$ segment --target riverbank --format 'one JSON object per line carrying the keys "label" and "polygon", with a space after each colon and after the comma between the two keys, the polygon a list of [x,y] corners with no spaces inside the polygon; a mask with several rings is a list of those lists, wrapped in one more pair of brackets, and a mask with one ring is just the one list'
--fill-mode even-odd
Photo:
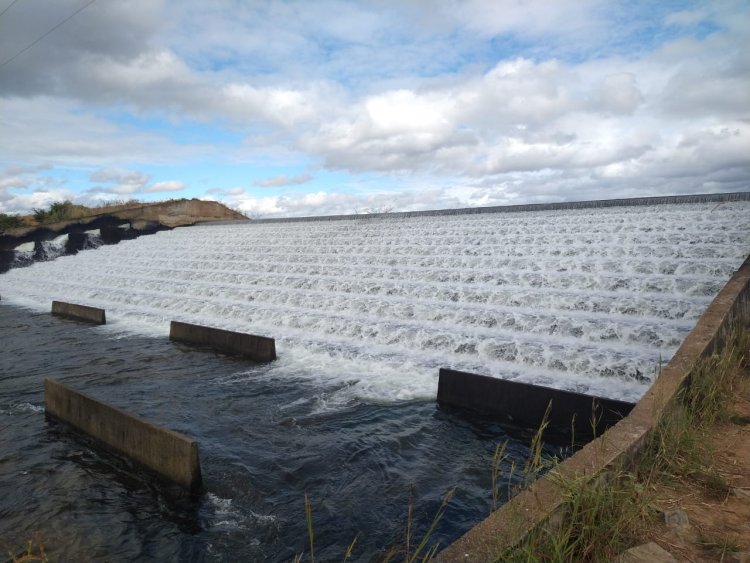
{"label": "riverbank", "polygon": [[[684,479],[663,479],[654,485],[655,507],[659,514],[670,515],[668,524],[662,516],[649,538],[674,558],[663,561],[677,561],[706,562],[711,561],[750,562],[750,367],[737,366],[736,385],[731,402],[727,407],[726,416],[701,432],[705,450],[702,462],[702,470],[694,470]],[[746,359],[750,351],[745,350]],[[631,558],[625,561],[639,561]]]}
{"label": "riverbank", "polygon": [[742,563],[750,561],[750,451],[747,447],[750,439],[750,337],[747,331],[733,334],[720,354],[702,359],[692,367],[690,384],[681,390],[678,399],[663,415],[638,459],[626,467],[613,468],[604,478],[592,480],[564,475],[554,468],[549,477],[564,491],[566,508],[564,518],[530,532],[521,544],[503,553],[497,560],[558,562],[599,561],[666,563],[680,561],[699,562],[718,561]]}

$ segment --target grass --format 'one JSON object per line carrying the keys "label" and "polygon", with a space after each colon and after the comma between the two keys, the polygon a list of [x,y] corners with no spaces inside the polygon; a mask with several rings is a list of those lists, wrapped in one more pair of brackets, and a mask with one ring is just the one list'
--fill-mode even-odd
{"label": "grass", "polygon": [[610,561],[630,545],[632,538],[644,537],[654,516],[650,507],[652,498],[647,487],[633,475],[621,470],[610,475],[608,482],[595,484],[583,479],[560,480],[566,501],[566,513],[557,528],[538,528],[532,531],[521,545],[505,554],[500,560],[535,562],[542,561]]}
{"label": "grass", "polygon": [[[689,481],[713,498],[724,498],[729,491],[729,484],[709,464],[713,456],[705,436],[714,423],[731,420],[731,400],[742,376],[739,368],[747,366],[750,336],[747,330],[735,330],[721,353],[698,361],[692,368],[689,383],[680,392],[678,399],[664,415],[655,429],[643,456],[634,467],[615,469],[598,479],[578,478],[563,478],[553,471],[549,475],[563,488],[566,508],[563,517],[557,526],[550,525],[533,530],[519,545],[503,554],[499,560],[524,561],[528,562],[599,561],[611,560],[628,548],[644,540],[656,519],[653,490],[654,484],[676,480]],[[706,549],[723,556],[737,547],[727,538],[704,538],[700,541]]]}
{"label": "grass", "polygon": [[23,220],[19,216],[0,213],[0,234],[7,230],[18,228],[23,226]]}
{"label": "grass", "polygon": [[719,561],[723,561],[726,556],[738,553],[743,549],[737,544],[737,538],[730,534],[722,534],[718,536],[708,535],[702,532],[699,536],[698,541],[702,548],[713,555],[717,557]]}
{"label": "grass", "polygon": [[92,207],[88,206],[75,204],[68,200],[52,202],[47,208],[40,209],[36,208],[32,210],[32,214],[24,216],[0,214],[0,232],[14,228],[26,226],[34,226],[76,219],[141,207],[141,206],[176,201],[185,201],[181,199],[172,199],[150,202],[146,202],[135,199],[127,200],[114,200],[102,202]]}
{"label": "grass", "polygon": [[8,553],[13,563],[25,563],[38,562],[47,563],[49,560],[46,554],[44,544],[40,533],[36,533],[33,539],[29,540],[27,544],[26,551],[16,555],[9,551]]}
{"label": "grass", "polygon": [[[403,544],[395,545],[388,549],[382,559],[382,563],[391,563],[397,561],[405,563],[420,563],[433,560],[440,546],[436,544],[430,545],[430,540],[437,526],[442,519],[452,498],[454,489],[449,489],[444,496],[440,506],[436,512],[427,531],[420,538],[415,539],[413,533],[413,514],[414,506],[413,487],[410,488],[407,512],[407,518]],[[307,560],[304,551],[293,558],[293,563],[301,563],[306,560],[315,563],[315,538],[312,514],[312,505],[306,494],[304,500],[309,552]],[[341,561],[345,562],[351,558],[359,537],[358,533],[344,551]]]}

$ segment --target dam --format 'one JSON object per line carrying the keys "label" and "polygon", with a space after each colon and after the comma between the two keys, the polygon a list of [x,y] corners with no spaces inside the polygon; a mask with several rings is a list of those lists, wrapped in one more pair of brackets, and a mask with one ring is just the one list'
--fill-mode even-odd
{"label": "dam", "polygon": [[[102,545],[105,552],[219,560],[238,557],[288,560],[305,546],[303,494],[311,497],[321,555],[336,558],[360,531],[360,561],[399,541],[412,482],[420,526],[427,524],[447,488],[456,485],[455,499],[435,537],[444,543],[455,538],[488,513],[489,467],[494,446],[508,436],[490,420],[473,421],[434,407],[438,370],[443,367],[628,401],[639,399],[715,295],[750,252],[750,202],[735,200],[440,215],[355,217],[316,221],[274,221],[177,229],[12,270],[0,276],[3,343],[1,408],[19,441],[2,432],[2,454],[13,460],[0,476],[3,484],[36,501],[26,512],[15,494],[1,508],[20,535],[31,531],[26,523],[34,507],[55,541],[55,517],[71,524],[73,515],[62,515],[39,480],[61,462],[61,488],[81,496],[56,492],[83,514],[92,506],[99,518],[116,520],[122,511],[134,515],[105,537],[81,535],[65,555]],[[100,398],[111,398],[201,440],[206,495],[197,501],[149,487],[115,463],[105,462],[83,444],[53,445],[51,437],[61,430],[43,423],[36,384],[43,375],[58,376]],[[172,319],[275,337],[279,359],[266,366],[247,365],[232,358],[206,355],[165,341]],[[106,327],[84,327],[41,316],[57,297],[108,310]],[[114,492],[94,471],[103,464],[116,473]],[[23,462],[24,454],[41,442],[46,450]],[[513,442],[514,455],[523,460],[523,438]],[[90,534],[97,526],[80,523]]]}

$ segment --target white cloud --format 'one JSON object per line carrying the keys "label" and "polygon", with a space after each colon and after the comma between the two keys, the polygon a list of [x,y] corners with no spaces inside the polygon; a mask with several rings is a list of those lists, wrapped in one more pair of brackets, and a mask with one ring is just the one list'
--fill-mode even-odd
{"label": "white cloud", "polygon": [[635,75],[629,72],[622,72],[605,76],[602,81],[600,89],[601,101],[604,109],[615,114],[632,114],[635,110],[644,100],[643,96],[637,86]]}
{"label": "white cloud", "polygon": [[149,179],[149,175],[141,172],[113,167],[115,168],[103,168],[93,172],[90,176],[90,180],[94,182],[124,184],[143,186]]}
{"label": "white cloud", "polygon": [[303,184],[312,181],[312,175],[305,173],[297,176],[280,175],[260,180],[256,180],[253,184],[259,187],[278,187]]}
{"label": "white cloud", "polygon": [[91,181],[97,183],[102,184],[88,190],[89,194],[99,194],[132,195],[141,192],[151,177],[146,173],[119,168],[104,168],[94,172],[90,176]]}
{"label": "white cloud", "polygon": [[[390,207],[417,208],[579,197],[598,183],[607,195],[659,193],[698,189],[741,189],[749,185],[750,72],[745,45],[750,26],[747,7],[740,2],[709,3],[676,12],[672,6],[619,6],[600,0],[578,2],[495,0],[442,1],[434,3],[327,2],[156,2],[137,0],[130,3],[97,3],[0,72],[0,162],[7,170],[0,180],[2,199],[19,201],[13,190],[40,188],[29,169],[44,165],[95,169],[86,197],[188,190],[187,177],[155,183],[137,168],[165,164],[245,164],[250,178],[268,174],[261,155],[285,153],[289,161],[359,175],[376,175],[401,188],[397,193],[350,194],[335,186],[316,194],[272,194],[311,180],[309,174],[262,177],[254,185],[270,189],[268,197],[249,198],[244,188],[218,188],[213,194],[265,214],[327,212]],[[78,5],[69,0],[47,7],[37,0],[15,4],[3,19],[14,22],[0,38],[0,52],[7,52]],[[216,131],[245,138],[223,147]]]}
{"label": "white cloud", "polygon": [[53,202],[76,199],[77,195],[75,192],[62,188],[63,189],[39,189],[29,193],[16,194],[5,192],[0,188],[0,212],[5,213],[17,213],[24,214],[28,213],[35,208],[44,208]]}
{"label": "white cloud", "polygon": [[184,191],[187,187],[185,183],[181,181],[171,180],[169,181],[165,181],[157,182],[150,186],[144,191],[147,193],[170,192]]}
{"label": "white cloud", "polygon": [[8,176],[10,177],[0,178],[0,190],[11,188],[25,188],[29,186],[29,180],[24,178],[20,176]]}
{"label": "white cloud", "polygon": [[1,98],[0,109],[0,128],[4,132],[0,137],[0,165],[4,162],[21,163],[29,169],[49,168],[55,166],[71,166],[77,168],[119,168],[126,162],[139,162],[154,165],[187,162],[200,158],[209,158],[219,154],[234,154],[223,146],[206,142],[200,143],[177,143],[160,133],[118,124],[87,110],[79,104],[50,97],[24,98]]}

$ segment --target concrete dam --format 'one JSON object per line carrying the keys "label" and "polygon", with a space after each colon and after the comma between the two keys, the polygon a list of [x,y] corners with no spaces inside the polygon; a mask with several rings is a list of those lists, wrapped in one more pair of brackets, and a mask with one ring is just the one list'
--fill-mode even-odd
{"label": "concrete dam", "polygon": [[[644,201],[642,205],[587,205],[457,213],[394,214],[314,220],[257,221],[172,230],[12,270],[0,276],[4,321],[30,327],[40,345],[30,357],[24,386],[63,365],[69,384],[189,435],[200,441],[206,494],[194,505],[168,504],[167,516],[144,491],[136,506],[150,514],[143,523],[119,526],[102,545],[126,545],[125,554],[148,548],[166,557],[179,555],[186,541],[192,554],[212,559],[248,557],[287,561],[305,535],[300,499],[307,492],[316,504],[316,536],[332,538],[320,552],[334,558],[358,531],[374,534],[361,541],[360,559],[397,540],[412,481],[424,525],[448,486],[457,485],[455,513],[449,511],[436,537],[445,545],[486,515],[489,460],[496,443],[506,437],[491,421],[468,420],[434,406],[440,367],[629,401],[639,399],[717,293],[750,252],[750,204],[746,193],[682,200]],[[252,366],[170,344],[165,338],[172,320],[275,337],[278,359],[269,365]],[[57,298],[107,310],[107,326],[63,329],[38,316]],[[18,429],[35,427],[41,395],[27,391],[23,402],[4,390],[0,404]],[[67,460],[66,478],[79,485],[86,481],[89,454],[83,460]],[[139,542],[138,525],[152,531],[168,522],[172,535]],[[121,483],[115,506],[130,507],[126,492],[136,485]],[[42,351],[43,342],[64,358],[56,363]],[[524,458],[522,439],[512,447],[518,459]],[[28,345],[4,334],[19,350]],[[7,389],[21,386],[7,376]]]}

